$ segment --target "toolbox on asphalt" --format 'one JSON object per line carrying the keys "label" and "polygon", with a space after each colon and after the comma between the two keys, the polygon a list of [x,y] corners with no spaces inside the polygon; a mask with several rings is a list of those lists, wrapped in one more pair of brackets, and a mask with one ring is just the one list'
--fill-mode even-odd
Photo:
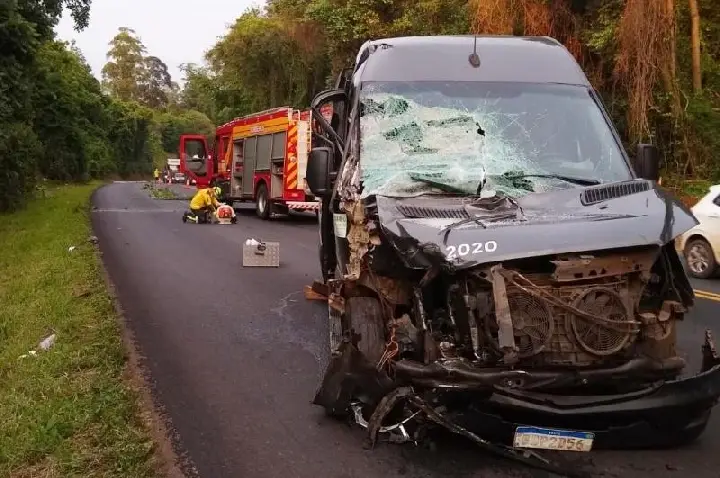
{"label": "toolbox on asphalt", "polygon": [[263,242],[252,239],[248,239],[243,245],[243,267],[279,267],[280,252],[279,251],[280,244],[277,242]]}

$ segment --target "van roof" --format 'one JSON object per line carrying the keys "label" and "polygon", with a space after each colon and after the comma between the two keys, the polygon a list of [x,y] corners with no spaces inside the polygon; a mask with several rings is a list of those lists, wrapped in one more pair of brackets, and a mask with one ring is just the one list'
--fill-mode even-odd
{"label": "van roof", "polygon": [[[467,81],[502,82],[554,83],[590,86],[588,79],[572,55],[561,43],[551,37],[458,35],[454,36],[413,36],[378,39],[366,42],[361,48],[356,61],[356,69],[361,69],[360,81]],[[473,50],[477,41],[477,52],[481,62],[478,68],[472,67],[468,58]]]}

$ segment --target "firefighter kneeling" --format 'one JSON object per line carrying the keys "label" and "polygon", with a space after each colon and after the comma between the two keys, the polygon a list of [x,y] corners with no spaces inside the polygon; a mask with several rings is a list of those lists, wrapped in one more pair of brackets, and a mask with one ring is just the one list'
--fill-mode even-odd
{"label": "firefighter kneeling", "polygon": [[190,212],[183,215],[183,222],[189,221],[197,223],[206,223],[213,222],[213,214],[219,222],[224,224],[237,222],[234,211],[230,206],[217,202],[217,196],[221,194],[221,190],[218,186],[213,188],[207,188],[199,189],[190,202]]}
{"label": "firefighter kneeling", "polygon": [[203,188],[198,190],[190,202],[190,213],[186,213],[183,217],[183,221],[189,220],[198,223],[205,223],[210,222],[210,213],[214,213],[219,205],[216,199],[216,189],[220,188]]}

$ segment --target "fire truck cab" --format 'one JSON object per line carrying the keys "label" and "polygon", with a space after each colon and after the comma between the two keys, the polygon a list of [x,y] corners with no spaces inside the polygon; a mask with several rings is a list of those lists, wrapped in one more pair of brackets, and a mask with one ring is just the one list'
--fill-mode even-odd
{"label": "fire truck cab", "polygon": [[182,135],[180,141],[180,148],[182,168],[191,179],[196,179],[199,188],[212,184],[223,189],[223,201],[231,205],[235,202],[255,201],[257,216],[267,220],[275,213],[285,214],[290,210],[318,212],[319,203],[308,189],[305,180],[305,170],[310,149],[311,131],[311,110],[302,111],[287,107],[267,110],[235,119],[216,128],[214,154],[209,154],[205,138],[200,135]]}

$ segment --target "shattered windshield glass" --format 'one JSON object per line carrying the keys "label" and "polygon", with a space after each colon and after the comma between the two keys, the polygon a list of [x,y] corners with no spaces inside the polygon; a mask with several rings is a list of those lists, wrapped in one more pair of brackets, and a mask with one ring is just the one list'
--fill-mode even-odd
{"label": "shattered windshield glass", "polygon": [[364,197],[371,194],[400,197],[439,193],[495,195],[498,191],[514,197],[529,193],[630,179],[631,174],[606,121],[587,89],[578,86],[519,83],[443,82],[363,83],[361,94],[360,153]]}

